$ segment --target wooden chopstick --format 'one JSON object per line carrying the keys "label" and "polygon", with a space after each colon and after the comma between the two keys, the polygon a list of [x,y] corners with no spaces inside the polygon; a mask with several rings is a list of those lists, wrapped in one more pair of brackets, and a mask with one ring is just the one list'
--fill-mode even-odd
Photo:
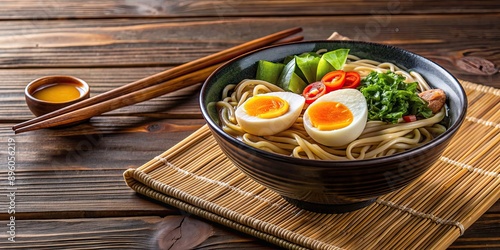
{"label": "wooden chopstick", "polygon": [[[297,33],[303,29],[298,27],[281,31],[231,48],[196,60],[142,79],[93,97],[83,101],[41,116],[32,119],[16,125],[12,129],[17,133],[58,126],[72,124],[112,110],[121,107],[134,104],[143,101],[171,92],[204,80],[217,67],[212,67],[237,56],[253,50],[279,41]],[[302,40],[302,36],[290,39],[286,42]],[[148,88],[156,85],[162,86],[155,88]],[[185,79],[188,75],[193,81]],[[173,83],[167,81],[174,79]],[[170,83],[173,87],[168,87]]]}
{"label": "wooden chopstick", "polygon": [[[113,110],[145,101],[174,91],[203,81],[216,69],[224,63],[219,63],[198,71],[187,74],[162,83],[150,86],[116,98],[107,100],[72,111],[60,116],[49,118],[43,121],[43,127],[40,127],[40,123],[33,123],[17,129],[15,132],[20,133],[39,129],[71,124],[88,119],[94,116]],[[277,44],[286,43],[303,40],[303,36],[300,36],[278,41]]]}
{"label": "wooden chopstick", "polygon": [[39,129],[71,124],[88,119],[94,116],[126,106],[131,105],[151,99],[193,84],[202,82],[204,80],[222,64],[216,64],[196,72],[190,73],[159,84],[153,85],[137,91],[115,98],[103,101],[93,105],[84,107],[77,110],[71,111],[63,115],[50,118],[45,120],[41,123],[36,123],[19,128],[14,132],[20,133]]}

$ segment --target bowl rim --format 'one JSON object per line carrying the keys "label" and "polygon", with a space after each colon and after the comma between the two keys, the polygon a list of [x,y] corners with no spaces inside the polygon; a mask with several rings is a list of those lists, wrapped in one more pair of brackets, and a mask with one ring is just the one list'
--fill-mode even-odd
{"label": "bowl rim", "polygon": [[[293,160],[297,165],[307,165],[313,167],[310,163],[312,162],[324,164],[332,166],[350,163],[362,163],[363,166],[372,162],[388,162],[406,159],[413,155],[419,155],[420,152],[429,150],[453,137],[456,132],[460,127],[465,119],[468,106],[467,96],[464,89],[456,77],[442,66],[425,57],[402,48],[390,45],[372,42],[349,40],[307,40],[267,46],[245,53],[230,60],[224,63],[211,73],[202,84],[199,96],[199,103],[202,114],[210,129],[221,136],[227,141],[245,150],[257,151],[260,154],[268,158],[281,159],[285,161]],[[431,65],[452,79],[456,85],[459,96],[463,98],[462,112],[457,118],[456,122],[448,127],[446,131],[429,142],[418,147],[407,150],[392,155],[366,159],[354,160],[320,160],[301,158],[270,152],[250,146],[233,137],[222,130],[222,128],[211,119],[206,106],[204,104],[204,93],[208,92],[210,80],[228,65],[243,59],[253,54],[279,47],[293,46],[299,44],[315,44],[317,43],[341,43],[362,44],[370,46],[386,47],[387,49],[396,50],[407,54],[422,60],[427,64]]]}

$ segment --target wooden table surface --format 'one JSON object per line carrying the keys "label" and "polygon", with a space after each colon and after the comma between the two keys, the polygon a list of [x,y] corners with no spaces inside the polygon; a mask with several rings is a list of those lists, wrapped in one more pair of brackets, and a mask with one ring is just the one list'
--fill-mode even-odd
{"label": "wooden table surface", "polygon": [[[83,79],[91,85],[92,96],[175,66],[277,31],[297,26],[303,27],[305,40],[326,39],[334,30],[349,38],[395,45],[422,55],[442,65],[458,78],[500,88],[500,2],[496,0],[484,1],[427,1],[419,0],[361,1],[261,1],[203,0],[197,1],[113,0],[109,1],[83,0],[12,1],[0,1],[0,133],[1,140],[0,175],[0,249],[226,249],[276,249],[272,245],[139,196],[125,185],[122,174],[128,167],[138,167],[175,144],[204,124],[197,101],[200,84],[145,102],[113,111],[93,118],[87,123],[63,129],[50,129],[14,134],[10,127],[33,117],[24,101],[23,91],[27,83],[40,76],[58,74],[72,75]],[[500,202],[497,203],[451,245],[449,249],[500,248]],[[7,165],[10,139],[15,147],[15,181],[10,186]],[[8,224],[15,222],[14,231]]]}

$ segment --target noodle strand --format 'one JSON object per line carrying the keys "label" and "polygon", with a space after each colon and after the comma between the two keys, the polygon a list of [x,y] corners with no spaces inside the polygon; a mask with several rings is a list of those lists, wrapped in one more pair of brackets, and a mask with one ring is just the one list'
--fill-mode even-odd
{"label": "noodle strand", "polygon": [[[261,137],[246,133],[237,123],[235,117],[235,109],[242,104],[249,98],[255,95],[270,92],[285,91],[274,84],[264,81],[251,79],[242,81],[236,85],[232,84],[225,87],[223,91],[221,101],[216,103],[222,127],[224,131],[238,138],[248,145],[267,151],[291,156],[299,158],[330,160],[349,160],[364,159],[392,155],[428,142],[445,131],[446,127],[438,123],[444,118],[446,113],[444,108],[433,116],[429,118],[407,123],[390,124],[379,121],[368,121],[360,137],[347,145],[339,147],[329,147],[317,143],[309,137],[303,126],[302,116],[289,129],[272,136]],[[363,77],[373,71],[382,72],[391,71],[402,75],[406,78],[405,82],[417,82],[419,91],[424,91],[431,88],[419,73],[413,72],[408,73],[391,63],[387,62],[382,63],[371,60],[361,59],[350,54],[342,70],[350,71],[355,70]]]}

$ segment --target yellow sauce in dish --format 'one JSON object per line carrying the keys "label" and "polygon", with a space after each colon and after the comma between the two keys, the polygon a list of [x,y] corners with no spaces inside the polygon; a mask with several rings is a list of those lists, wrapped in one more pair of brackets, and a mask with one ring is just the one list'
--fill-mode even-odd
{"label": "yellow sauce in dish", "polygon": [[60,103],[74,100],[80,97],[81,93],[77,85],[70,83],[57,83],[41,88],[33,93],[33,97],[37,99],[49,102]]}

